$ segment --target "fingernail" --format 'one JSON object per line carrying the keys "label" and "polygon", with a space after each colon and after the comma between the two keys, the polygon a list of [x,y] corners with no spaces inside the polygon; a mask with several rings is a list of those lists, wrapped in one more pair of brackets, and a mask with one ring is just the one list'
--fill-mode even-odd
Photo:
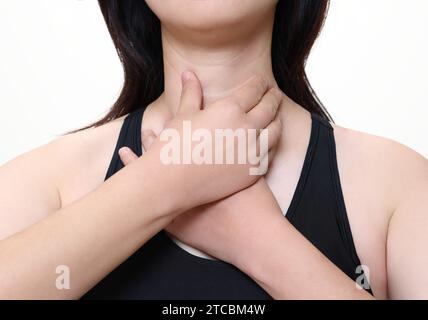
{"label": "fingernail", "polygon": [[122,156],[126,154],[128,151],[129,153],[129,148],[127,147],[123,147],[118,150],[118,154]]}
{"label": "fingernail", "polygon": [[186,70],[182,72],[181,77],[183,82],[185,82],[189,80],[190,80],[190,79],[192,76],[190,71]]}

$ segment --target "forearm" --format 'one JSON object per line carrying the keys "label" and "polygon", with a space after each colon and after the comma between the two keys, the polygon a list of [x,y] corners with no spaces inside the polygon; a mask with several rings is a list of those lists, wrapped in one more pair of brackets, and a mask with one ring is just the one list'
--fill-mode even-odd
{"label": "forearm", "polygon": [[372,299],[373,297],[365,291],[357,287],[355,282],[351,279],[338,268],[315,247],[285,219],[278,215],[279,218],[268,226],[263,228],[258,236],[259,241],[254,241],[253,245],[237,264],[246,273],[251,277],[275,299]]}
{"label": "forearm", "polygon": [[[0,242],[0,299],[45,298],[77,298],[81,296],[128,257],[151,237],[169,223],[174,206],[169,202],[170,197],[163,197],[171,181],[161,181],[165,175],[160,175],[148,169],[141,163],[124,168],[108,180],[95,191],[28,228]],[[56,286],[56,278],[60,275],[55,272],[58,265],[68,266],[70,273],[70,290],[59,290]]]}

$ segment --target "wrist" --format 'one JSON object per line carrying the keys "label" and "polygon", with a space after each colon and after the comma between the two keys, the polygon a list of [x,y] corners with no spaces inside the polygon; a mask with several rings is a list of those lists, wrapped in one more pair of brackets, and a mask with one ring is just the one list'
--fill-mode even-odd
{"label": "wrist", "polygon": [[135,166],[127,166],[134,171],[130,174],[135,178],[132,179],[138,183],[137,192],[141,197],[141,192],[147,193],[147,196],[151,199],[150,201],[156,208],[157,215],[163,217],[169,217],[172,219],[179,214],[184,212],[190,209],[187,203],[184,190],[182,181],[186,181],[184,177],[180,177],[180,171],[173,165],[165,165],[160,160],[159,153],[153,152],[147,152],[135,162]]}
{"label": "wrist", "polygon": [[274,214],[270,214],[264,222],[258,226],[257,232],[252,234],[251,239],[248,240],[246,245],[242,246],[240,252],[234,258],[233,264],[243,272],[258,282],[263,282],[268,274],[270,269],[269,265],[279,245],[280,247],[284,246],[283,238],[286,226],[288,222],[281,212]]}

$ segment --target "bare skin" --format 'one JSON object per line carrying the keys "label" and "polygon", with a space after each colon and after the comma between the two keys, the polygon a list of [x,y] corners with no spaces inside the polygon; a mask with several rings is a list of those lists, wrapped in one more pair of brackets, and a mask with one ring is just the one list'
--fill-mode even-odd
{"label": "bare skin", "polygon": [[[70,144],[59,141],[38,149],[3,166],[0,171],[2,194],[0,204],[2,227],[0,231],[0,298],[78,298],[86,292],[177,216],[190,209],[222,198],[254,183],[260,176],[249,175],[250,164],[233,164],[225,166],[171,165],[167,166],[162,163],[160,153],[165,143],[158,140],[145,155],[102,184],[102,176],[88,184],[89,180],[81,179],[78,184],[91,190],[82,196],[80,188],[73,188],[71,181],[82,177],[67,175],[50,175],[52,167],[43,163],[48,157],[55,162],[64,160],[63,164],[54,168],[66,173],[69,162],[54,155],[76,153],[86,160],[77,160],[86,166],[80,168],[84,178],[98,162],[91,162],[91,152],[84,145],[91,149],[102,140],[86,140],[74,137],[87,137],[83,132],[63,139],[78,144],[76,151]],[[195,128],[209,129],[213,135],[215,128],[242,128],[271,129],[272,149],[279,140],[281,123],[276,115],[282,98],[279,89],[269,87],[263,77],[255,77],[244,87],[231,96],[213,103],[208,110],[200,110],[202,95],[191,74],[189,79],[183,78],[182,92],[178,111],[167,127],[178,130],[184,120],[191,121]],[[73,273],[73,284],[69,290],[58,290],[55,284],[55,271],[58,265],[66,265]],[[224,152],[233,152],[233,146],[225,147]],[[68,189],[61,188],[64,177]],[[33,202],[19,201],[20,196]],[[30,219],[26,215],[30,212],[34,213]],[[80,154],[85,149],[89,154]]]}
{"label": "bare skin", "polygon": [[[340,175],[348,214],[356,248],[362,263],[370,267],[371,284],[377,298],[400,298],[423,297],[424,288],[424,273],[410,274],[412,289],[407,288],[402,294],[399,284],[397,291],[388,291],[388,274],[386,270],[388,244],[390,252],[407,256],[407,259],[417,259],[415,267],[424,263],[419,244],[427,240],[423,229],[426,225],[427,216],[424,207],[422,194],[426,194],[427,168],[426,160],[414,152],[395,142],[335,126],[335,134]],[[102,185],[106,169],[123,119],[118,119],[104,126],[67,136],[21,157],[2,167],[0,173],[3,188],[10,191],[2,194],[2,220],[9,222],[2,225],[1,233],[3,239],[21,230],[80,199]],[[266,180],[282,211],[287,209],[298,179],[309,137],[310,119],[306,111],[285,98],[280,111],[284,129],[279,147]],[[407,207],[409,201],[414,201],[415,212],[399,211],[400,206]],[[401,275],[401,265],[395,265],[394,271]],[[53,168],[46,164],[46,158],[56,164]],[[401,244],[404,238],[409,245],[403,248]],[[418,219],[419,224],[413,226],[412,219]],[[413,242],[412,236],[418,236],[417,243]],[[396,259],[398,264],[408,262]],[[411,232],[407,230],[409,223],[412,227]]]}
{"label": "bare skin", "polygon": [[[243,260],[231,261],[251,276],[275,298],[371,298],[364,291],[355,291],[355,284],[289,226],[280,214],[288,209],[300,174],[310,135],[310,114],[284,95],[279,113],[283,125],[281,138],[268,175],[247,190],[244,182],[234,201],[215,188],[193,200],[184,196],[163,207],[164,195],[171,195],[185,186],[172,183],[167,174],[154,177],[149,174],[156,168],[155,157],[144,157],[132,161],[108,183],[103,181],[123,119],[118,119],[101,127],[69,135],[19,157],[0,168],[0,278],[2,298],[78,298],[156,232],[167,226],[180,239],[213,255],[227,260],[241,250],[239,243],[234,247],[222,246],[222,240],[208,233],[193,240],[186,235],[186,225],[198,229],[198,223],[188,221],[182,228],[169,225],[173,217],[192,209],[195,204],[210,196],[212,201],[227,197],[220,207],[224,213],[235,213],[234,207],[253,207],[260,202],[251,192],[266,200],[263,207],[269,220],[254,215],[252,232],[273,231],[260,236],[271,246],[268,260],[262,246],[244,254],[260,262],[250,269]],[[428,255],[425,249],[428,239],[428,164],[425,158],[396,142],[347,129],[334,125],[340,177],[349,219],[357,252],[362,262],[370,268],[370,280],[376,298],[427,298],[428,282],[425,272],[428,266]],[[275,86],[269,52],[275,0],[263,3],[271,6],[253,11],[264,13],[255,19],[228,17],[214,23],[222,26],[231,21],[241,28],[225,27],[210,33],[209,40],[201,30],[211,27],[208,14],[199,20],[174,21],[181,16],[173,7],[155,7],[161,2],[147,1],[162,19],[165,68],[165,92],[149,106],[144,116],[142,130],[143,144],[151,145],[167,123],[177,115],[181,91],[179,75],[185,68],[195,71],[202,83],[202,105],[206,106],[237,91],[254,74],[263,74],[270,86]],[[80,281],[69,291],[59,291],[54,288],[54,265],[69,263]],[[244,243],[251,236],[237,225],[230,225],[230,231]],[[297,270],[301,272],[291,292],[285,287]],[[274,243],[290,243],[289,251],[277,248]],[[125,206],[128,219],[136,224],[121,223]],[[114,246],[118,239],[126,240],[127,246]],[[323,274],[321,278],[309,279],[307,274]],[[241,6],[235,13],[253,12]],[[198,190],[198,180],[186,188]],[[152,208],[153,199],[159,199],[159,206]],[[206,10],[196,2],[194,10]],[[209,173],[199,172],[198,177],[209,177]],[[191,96],[201,100],[196,89]],[[148,197],[141,200],[142,187]],[[97,238],[106,240],[92,246]],[[147,154],[154,154],[155,147],[151,147]],[[104,221],[103,228],[98,228],[100,221]],[[142,186],[140,180],[150,181]],[[46,283],[40,283],[38,279],[46,279]],[[252,2],[258,7],[262,2]]]}
{"label": "bare skin", "polygon": [[[232,263],[248,274],[276,299],[371,299],[369,295],[361,290],[303,237],[282,215],[287,210],[296,186],[308,142],[310,121],[308,113],[285,97],[279,113],[284,124],[282,138],[267,176],[251,187],[214,204],[193,210],[181,216],[165,228],[170,234],[210,255]],[[427,261],[423,243],[426,243],[427,212],[423,195],[427,193],[427,163],[425,159],[408,148],[389,140],[346,129],[335,125],[334,130],[337,147],[340,176],[352,232],[357,252],[363,264],[369,267],[371,287],[377,299],[425,298],[426,292],[422,265]],[[127,147],[120,150],[121,160],[127,165],[137,158]],[[292,127],[300,122],[306,127],[300,131]],[[400,164],[400,169],[390,164],[390,158]],[[301,150],[295,141],[303,136]],[[414,211],[410,214],[401,208],[412,207]],[[146,150],[150,148],[150,142],[142,142]],[[288,250],[284,249],[283,243],[290,243]],[[245,228],[242,223],[244,219],[241,212],[245,212]],[[260,264],[254,263],[255,256],[259,258]],[[412,219],[418,221],[420,225],[414,226]],[[252,248],[247,253],[243,248]],[[409,275],[406,267],[413,271]]]}

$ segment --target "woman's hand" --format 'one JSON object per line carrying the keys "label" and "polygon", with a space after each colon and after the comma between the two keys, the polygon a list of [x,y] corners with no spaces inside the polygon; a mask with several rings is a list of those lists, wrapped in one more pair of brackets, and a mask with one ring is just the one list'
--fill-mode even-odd
{"label": "woman's hand", "polygon": [[[278,225],[284,222],[284,217],[278,204],[265,179],[262,178],[249,187],[223,199],[194,208],[176,217],[165,229],[169,233],[181,241],[206,253],[221,260],[228,262],[238,267],[246,268],[248,261],[252,261],[256,258],[264,259],[261,257],[254,257],[253,245],[269,238],[269,232],[273,232]],[[126,166],[138,158],[129,148],[121,148],[120,155],[123,162]]]}
{"label": "woman's hand", "polygon": [[[276,88],[269,89],[266,82],[262,77],[256,76],[232,96],[217,101],[201,111],[202,99],[202,91],[200,83],[196,76],[190,72],[184,72],[182,78],[183,82],[180,105],[176,116],[166,126],[158,138],[154,140],[152,145],[143,157],[153,165],[153,170],[159,171],[159,176],[167,177],[171,184],[166,191],[165,196],[177,206],[177,212],[183,212],[200,205],[220,199],[245,188],[254,183],[261,175],[250,175],[250,168],[259,166],[262,162],[266,163],[269,150],[273,148],[279,139],[281,131],[281,125],[277,112],[282,99],[282,92]],[[246,147],[245,154],[239,153],[236,138],[232,137],[232,143],[224,143],[224,137],[221,147],[215,141],[216,129],[226,129],[233,134],[239,130],[245,134],[243,142]],[[187,136],[203,132],[205,137],[198,136],[198,142],[203,141],[207,134],[212,140],[204,151],[198,151],[194,141],[189,143],[186,139],[186,130],[182,128],[185,121],[189,126]],[[268,130],[268,140],[266,148],[260,148],[263,132],[255,139],[249,139],[248,129]],[[194,153],[210,161],[200,164],[194,164]],[[261,157],[251,157],[248,151],[258,149]],[[170,157],[173,150],[180,152],[178,158]],[[217,156],[222,153],[223,164],[218,164]],[[228,156],[232,157],[233,163],[224,163]],[[245,161],[237,163],[240,156]],[[186,156],[190,162],[185,162]]]}
{"label": "woman's hand", "polygon": [[[206,253],[221,260],[231,263],[250,277],[275,299],[371,299],[372,297],[366,292],[357,288],[354,281],[347,276],[315,247],[296,229],[288,221],[283,215],[265,179],[261,178],[251,186],[226,198],[207,205],[200,206],[180,215],[167,225],[166,231],[181,241]],[[128,149],[122,149],[124,164],[132,162],[137,157]]]}
{"label": "woman's hand", "polygon": [[[206,253],[221,260],[228,262],[238,267],[242,266],[255,258],[251,250],[253,243],[263,241],[264,237],[269,235],[278,223],[284,222],[284,217],[278,204],[265,179],[263,177],[249,187],[221,200],[194,208],[176,217],[165,229],[169,233],[181,241]],[[121,150],[121,158],[126,166],[136,159],[136,155],[127,148]]]}

